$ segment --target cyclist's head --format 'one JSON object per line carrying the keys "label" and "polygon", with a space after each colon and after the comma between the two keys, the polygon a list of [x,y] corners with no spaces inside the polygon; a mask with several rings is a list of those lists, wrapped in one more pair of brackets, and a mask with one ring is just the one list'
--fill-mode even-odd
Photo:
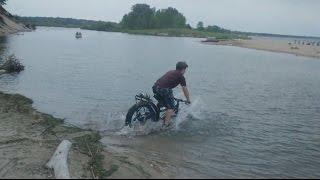
{"label": "cyclist's head", "polygon": [[185,62],[180,61],[180,63],[179,61],[176,65],[176,70],[178,70],[182,72],[183,73],[185,73],[185,71],[188,67],[187,63]]}

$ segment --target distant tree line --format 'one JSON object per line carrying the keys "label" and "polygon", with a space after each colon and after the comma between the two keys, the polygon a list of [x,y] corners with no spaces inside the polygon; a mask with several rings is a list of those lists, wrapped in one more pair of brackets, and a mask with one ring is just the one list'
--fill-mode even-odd
{"label": "distant tree line", "polygon": [[[36,26],[67,27],[81,28],[85,29],[103,31],[118,31],[141,34],[166,34],[176,36],[184,36],[207,37],[217,37],[222,39],[239,38],[248,38],[248,36],[255,36],[259,35],[263,36],[288,37],[306,37],[304,36],[295,36],[272,34],[233,31],[214,25],[204,26],[204,23],[200,21],[194,29],[188,24],[186,24],[186,17],[176,9],[171,7],[157,10],[146,4],[135,4],[129,13],[124,15],[120,23],[100,21],[67,18],[37,17],[25,17],[15,16],[15,19],[27,25],[28,27],[33,28]],[[0,5],[4,5],[8,0],[0,0]],[[7,16],[11,17],[12,16],[9,12]]]}
{"label": "distant tree line", "polygon": [[116,32],[121,31],[121,28],[119,24],[114,22],[108,22],[100,21],[96,21],[96,22],[89,24],[84,25],[79,28],[91,30],[101,31]]}
{"label": "distant tree line", "polygon": [[[221,34],[228,36],[236,34],[241,34],[241,32],[237,32],[228,30],[215,25],[204,27],[204,22],[199,22],[196,28],[192,28],[188,23],[187,25],[185,16],[176,9],[171,7],[164,9],[158,9],[152,8],[146,4],[137,4],[132,7],[130,12],[124,15],[120,23],[100,21],[87,20],[79,19],[54,17],[22,17],[16,16],[15,19],[33,28],[35,26],[43,26],[62,27],[79,28],[92,30],[105,31],[121,31],[125,32],[128,30],[132,31],[139,30],[157,30],[157,32],[151,32],[155,34],[159,33],[166,29],[175,29],[168,32],[168,30],[163,34],[183,35],[190,34],[192,35],[199,34],[202,36],[213,35],[212,33],[220,33],[219,36],[223,36]],[[5,2],[5,0],[0,0],[0,2]]]}
{"label": "distant tree line", "polygon": [[225,29],[215,25],[211,26],[204,27],[204,23],[201,21],[199,22],[198,22],[197,26],[197,30],[202,31],[212,32],[221,33],[236,33],[230,30],[226,29]]}
{"label": "distant tree line", "polygon": [[119,23],[99,21],[86,20],[69,18],[63,18],[55,17],[57,18],[47,17],[22,17],[16,16],[15,18],[20,21],[26,24],[32,24],[38,26],[70,27],[81,28],[94,30],[105,31],[119,31],[122,29],[145,29],[168,28],[187,28],[191,29],[191,26],[186,24],[186,18],[176,9],[171,7],[164,9],[157,10],[153,8],[146,4],[137,4],[132,7],[132,11],[127,14],[123,16],[122,21]]}
{"label": "distant tree line", "polygon": [[122,28],[133,29],[144,29],[167,28],[183,28],[187,27],[186,23],[186,19],[183,14],[180,13],[177,9],[170,7],[166,9],[156,10],[155,8],[151,8],[149,5],[145,4],[137,4],[132,7],[131,12],[123,16],[121,23]]}
{"label": "distant tree line", "polygon": [[49,17],[24,17],[16,16],[15,18],[20,21],[26,24],[33,24],[37,26],[45,26],[64,27],[75,27],[75,28],[90,24],[92,24],[96,23],[96,21],[86,20],[69,18],[65,18],[55,17],[57,18]]}
{"label": "distant tree line", "polygon": [[77,19],[69,18],[65,18],[55,17],[57,18],[49,17],[27,17],[15,16],[15,19],[25,24],[29,27],[33,29],[37,26],[59,27],[76,28],[80,28],[92,30],[103,31],[120,31],[120,27],[118,23],[110,22],[99,21],[89,20]]}

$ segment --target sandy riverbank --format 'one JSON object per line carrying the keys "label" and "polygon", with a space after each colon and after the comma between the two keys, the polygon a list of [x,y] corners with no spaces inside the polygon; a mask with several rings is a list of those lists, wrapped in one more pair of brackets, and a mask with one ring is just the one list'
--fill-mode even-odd
{"label": "sandy riverbank", "polygon": [[108,151],[100,142],[100,137],[98,133],[93,131],[83,130],[76,127],[66,126],[61,119],[57,119],[49,115],[41,113],[32,108],[32,100],[20,95],[13,95],[0,92],[0,178],[54,178],[53,172],[44,167],[53,154],[56,148],[63,139],[67,139],[73,142],[68,158],[70,174],[72,178],[91,178],[95,177],[106,178],[168,178],[168,176],[155,165],[149,164],[133,157],[129,157],[115,151]]}
{"label": "sandy riverbank", "polygon": [[206,42],[205,44],[215,45],[219,45],[234,46],[253,49],[269,51],[274,52],[286,53],[293,54],[299,56],[303,56],[316,58],[320,58],[320,46],[302,45],[303,44],[298,45],[291,42],[293,44],[289,44],[288,41],[274,38],[260,37],[255,37],[249,40],[235,40],[221,41],[216,43],[212,42]]}
{"label": "sandy riverbank", "polygon": [[79,149],[79,139],[88,136],[93,136],[95,132],[86,131],[73,127],[67,127],[62,124],[62,120],[56,119],[49,115],[43,114],[32,108],[32,102],[31,100],[20,95],[13,95],[5,94],[0,92],[0,174],[0,178],[54,178],[52,171],[45,168],[45,165],[52,155],[55,149],[62,139],[69,139],[73,141],[74,145],[69,155],[69,167],[72,177],[79,178],[90,178],[91,174],[87,167],[90,160],[89,156],[83,154]]}

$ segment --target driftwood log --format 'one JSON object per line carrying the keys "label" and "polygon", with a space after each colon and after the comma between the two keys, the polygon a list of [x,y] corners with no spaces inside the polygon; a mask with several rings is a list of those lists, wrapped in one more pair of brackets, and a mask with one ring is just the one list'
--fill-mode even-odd
{"label": "driftwood log", "polygon": [[58,179],[70,179],[70,175],[67,162],[68,154],[72,144],[71,142],[67,140],[63,140],[59,146],[57,148],[54,154],[50,160],[46,165],[47,167],[52,169],[54,170],[55,178]]}

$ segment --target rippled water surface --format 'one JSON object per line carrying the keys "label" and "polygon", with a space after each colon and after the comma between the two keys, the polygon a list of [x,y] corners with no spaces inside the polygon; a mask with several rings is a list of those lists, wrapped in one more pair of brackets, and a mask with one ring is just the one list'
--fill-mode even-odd
{"label": "rippled water surface", "polygon": [[[13,35],[3,40],[3,54],[15,53],[26,66],[26,70],[18,75],[1,75],[0,80],[0,90],[12,93],[20,93],[35,100],[34,106],[41,111],[63,118],[68,122],[83,127],[99,130],[104,136],[102,142],[110,149],[136,157],[147,163],[153,164],[174,177],[192,177],[205,178],[212,177],[237,178],[242,177],[255,178],[282,177],[286,178],[311,177],[320,177],[320,60],[285,54],[266,52],[234,47],[212,46],[199,43],[200,39],[156,37],[89,31],[82,31],[85,38],[78,40],[73,37],[77,29],[49,28],[40,28],[36,31],[19,35]],[[153,82],[166,71],[174,67],[177,60],[186,60],[190,66],[186,76],[194,104],[189,107],[183,106],[181,114],[176,118],[177,126],[173,130],[164,132],[157,131],[147,135],[129,136],[122,128],[126,111],[134,102],[134,95],[141,91],[150,93]],[[181,95],[180,91],[176,90],[177,97]]]}

